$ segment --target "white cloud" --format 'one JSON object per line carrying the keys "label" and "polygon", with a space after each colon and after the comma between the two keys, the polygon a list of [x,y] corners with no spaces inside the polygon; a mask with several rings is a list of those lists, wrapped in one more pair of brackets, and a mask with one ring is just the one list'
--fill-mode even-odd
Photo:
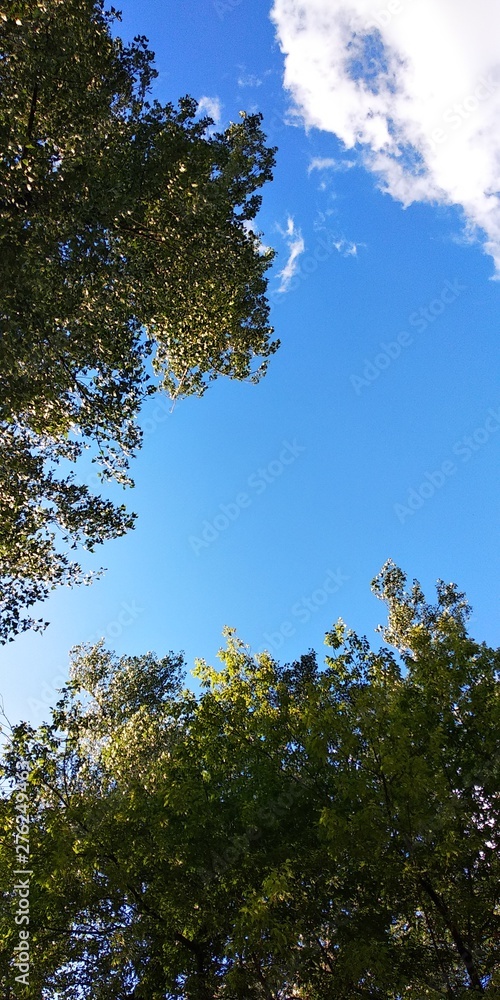
{"label": "white cloud", "polygon": [[260,255],[265,255],[271,252],[271,248],[263,242],[261,238],[262,234],[257,228],[255,220],[243,220],[243,227],[246,232],[251,232],[256,238],[258,242],[258,251]]}
{"label": "white cloud", "polygon": [[254,74],[249,74],[243,73],[238,79],[238,86],[243,88],[244,87],[258,87],[262,85],[263,81],[261,78]]}
{"label": "white cloud", "polygon": [[376,174],[382,187],[405,206],[417,201],[462,206],[469,229],[482,229],[485,249],[494,259],[498,277],[500,270],[500,4],[493,0],[401,0],[275,0],[272,14],[285,60],[285,87],[289,89],[306,127],[315,127],[335,134],[349,150],[359,145],[366,166]]}
{"label": "white cloud", "polygon": [[358,246],[361,246],[365,244],[357,244],[348,240],[341,238],[334,242],[334,246],[337,251],[344,257],[351,256],[357,256],[358,250]]}
{"label": "white cloud", "polygon": [[220,123],[222,115],[222,106],[219,98],[217,97],[202,96],[198,101],[198,106],[197,110],[199,115],[208,115],[213,120],[216,125]]}
{"label": "white cloud", "polygon": [[301,255],[305,249],[305,243],[300,229],[296,228],[293,218],[290,215],[287,220],[287,226],[285,231],[278,226],[279,232],[286,241],[288,245],[289,255],[285,265],[278,275],[280,279],[280,285],[277,291],[283,293],[287,291],[293,278],[298,270],[298,262]]}
{"label": "white cloud", "polygon": [[316,170],[320,171],[331,170],[338,172],[349,170],[351,167],[355,166],[355,162],[352,160],[339,160],[332,158],[314,157],[316,158],[312,158],[308,166],[308,176],[312,172]]}

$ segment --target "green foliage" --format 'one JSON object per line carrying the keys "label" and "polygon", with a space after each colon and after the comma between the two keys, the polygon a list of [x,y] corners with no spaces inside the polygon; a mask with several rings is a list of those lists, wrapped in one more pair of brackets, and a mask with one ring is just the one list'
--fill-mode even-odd
{"label": "green foliage", "polygon": [[282,667],[265,654],[255,659],[229,629],[220,670],[198,663],[199,697],[182,688],[182,660],[172,654],[117,659],[100,646],[75,652],[71,679],[48,725],[35,732],[23,724],[13,730],[4,758],[1,940],[0,962],[6,983],[12,983],[14,849],[12,824],[13,796],[7,789],[22,761],[28,763],[31,822],[32,971],[26,997],[180,1000],[288,999],[443,1000],[481,994],[495,998],[500,991],[499,936],[499,653],[467,635],[465,599],[454,587],[439,584],[437,605],[427,605],[418,584],[407,594],[405,576],[389,563],[374,583],[375,592],[389,604],[386,636],[402,656],[385,647],[375,650],[339,622],[327,639],[334,649],[321,670],[313,653]]}
{"label": "green foliage", "polygon": [[[128,46],[110,33],[114,14],[107,15],[100,0],[9,0],[0,18],[0,252],[1,261],[0,304],[1,341],[0,354],[0,573],[2,584],[0,642],[32,624],[21,612],[58,583],[74,583],[82,574],[58,546],[62,538],[89,548],[130,528],[134,519],[122,507],[100,501],[63,471],[89,446],[104,475],[126,485],[129,459],[141,442],[137,416],[143,398],[158,385],[175,398],[204,392],[210,381],[220,376],[258,381],[278,344],[270,340],[265,273],[273,257],[272,250],[261,253],[258,237],[250,227],[260,205],[259,189],[271,176],[275,151],[266,147],[259,115],[245,115],[223,133],[211,135],[209,119],[196,120],[196,102],[184,97],[177,108],[145,100],[154,77],[153,56],[142,36]],[[152,363],[156,384],[146,374]]]}

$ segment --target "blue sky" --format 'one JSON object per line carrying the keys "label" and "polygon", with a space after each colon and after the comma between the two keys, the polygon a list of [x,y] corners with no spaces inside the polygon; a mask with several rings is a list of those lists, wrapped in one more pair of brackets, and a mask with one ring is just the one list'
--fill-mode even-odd
{"label": "blue sky", "polygon": [[[423,0],[417,15],[410,1],[307,0],[300,31],[293,0],[276,0],[273,23],[268,2],[194,0],[172,3],[125,0],[121,35],[147,34],[160,72],[154,95],[165,102],[189,94],[220,113],[221,127],[236,119],[239,110],[262,110],[269,141],[279,147],[274,182],[266,188],[258,223],[265,242],[279,250],[270,281],[272,321],[282,344],[261,384],[217,383],[202,400],[184,400],[173,409],[157,396],[144,411],[145,444],[132,469],[137,487],[125,498],[140,517],[134,533],[106,545],[87,565],[108,567],[105,576],[91,587],[56,592],[40,611],[52,623],[43,635],[26,634],[0,651],[3,695],[8,718],[42,721],[67,673],[69,647],[104,636],[117,653],[185,651],[189,668],[197,655],[214,662],[224,624],[233,626],[255,652],[265,647],[287,662],[313,646],[322,655],[324,633],[339,616],[372,639],[385,610],[370,593],[370,581],[389,557],[422,583],[430,598],[437,578],[456,581],[474,606],[472,634],[493,644],[499,643],[498,464],[500,437],[498,347],[500,211],[492,172],[498,163],[499,103],[490,37],[498,38],[499,14],[491,0],[480,0],[471,24],[467,5]],[[423,94],[421,66],[425,49],[432,89]]]}

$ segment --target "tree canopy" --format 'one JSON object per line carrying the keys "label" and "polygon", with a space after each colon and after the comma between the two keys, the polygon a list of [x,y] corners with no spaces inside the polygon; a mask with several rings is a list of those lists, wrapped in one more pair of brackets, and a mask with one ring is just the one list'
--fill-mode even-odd
{"label": "tree canopy", "polygon": [[331,650],[322,668],[311,651],[292,664],[280,665],[267,653],[254,657],[230,629],[219,670],[198,662],[199,695],[184,688],[182,656],[116,657],[100,645],[75,651],[71,677],[49,722],[36,731],[23,722],[10,735],[3,762],[0,965],[5,982],[14,986],[15,841],[16,775],[25,774],[30,816],[30,948],[33,964],[26,997],[92,998],[96,1000],[292,1000],[356,1000],[441,1000],[479,995],[499,996],[500,881],[498,772],[500,719],[499,682],[500,652],[472,639],[467,630],[468,604],[454,585],[438,584],[436,604],[428,604],[418,584],[407,590],[405,575],[389,562],[373,583],[374,592],[388,604],[385,646],[374,648],[339,621],[325,638]]}
{"label": "tree canopy", "polygon": [[186,96],[176,106],[147,100],[154,77],[153,55],[144,36],[127,45],[111,31],[118,13],[105,13],[102,0],[8,0],[0,16],[0,390],[0,642],[35,623],[22,610],[45,596],[54,585],[82,580],[80,568],[68,556],[64,546],[88,548],[125,532],[134,521],[123,507],[97,497],[68,470],[87,447],[101,466],[102,475],[127,484],[129,459],[140,443],[139,408],[146,394],[160,386],[174,398],[202,393],[217,376],[258,381],[278,344],[271,339],[265,275],[274,253],[263,249],[252,224],[260,205],[259,188],[271,177],[275,150],[266,147],[259,114],[247,115],[215,135],[210,118],[197,119],[197,103]]}

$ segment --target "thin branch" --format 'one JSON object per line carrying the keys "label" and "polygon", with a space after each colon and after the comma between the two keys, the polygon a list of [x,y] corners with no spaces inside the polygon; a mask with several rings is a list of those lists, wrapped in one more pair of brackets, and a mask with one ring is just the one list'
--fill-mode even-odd
{"label": "thin branch", "polygon": [[454,997],[454,992],[448,977],[448,974],[442,958],[434,932],[430,918],[424,908],[424,914],[429,933],[432,941],[434,951],[436,955],[438,963],[440,967],[447,987],[448,993],[450,997]]}

